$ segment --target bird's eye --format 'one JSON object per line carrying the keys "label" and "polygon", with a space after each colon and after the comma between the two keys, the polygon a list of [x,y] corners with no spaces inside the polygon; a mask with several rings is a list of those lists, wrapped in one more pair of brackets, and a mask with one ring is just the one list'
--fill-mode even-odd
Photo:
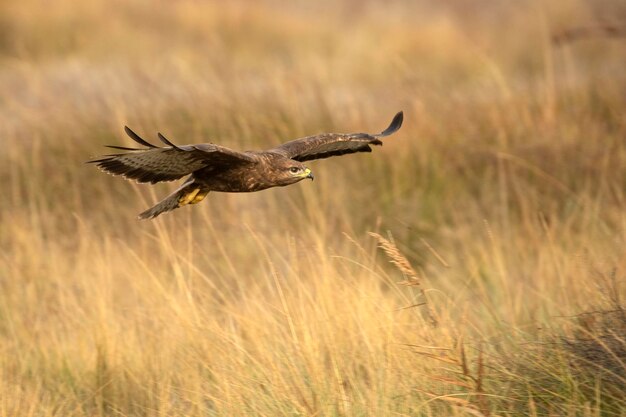
{"label": "bird's eye", "polygon": [[299,172],[300,170],[300,168],[296,167],[291,167],[290,170],[291,173],[295,174]]}

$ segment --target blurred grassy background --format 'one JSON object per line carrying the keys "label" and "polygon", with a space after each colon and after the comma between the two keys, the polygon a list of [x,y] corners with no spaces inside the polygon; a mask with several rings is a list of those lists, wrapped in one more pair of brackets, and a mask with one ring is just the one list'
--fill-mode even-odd
{"label": "blurred grassy background", "polygon": [[[371,1],[115,1],[26,0],[0,2],[0,416],[272,416],[625,415],[626,314],[623,303],[626,262],[626,46],[623,38],[601,33],[558,43],[559,35],[578,28],[625,24],[624,1]],[[173,188],[173,184],[140,186],[103,174],[82,162],[105,151],[102,144],[129,144],[121,129],[125,123],[150,140],[158,129],[177,143],[214,142],[240,150],[270,147],[292,138],[327,131],[379,131],[401,108],[406,114],[403,128],[374,153],[310,162],[317,180],[254,194],[211,194],[202,204],[140,223],[134,216]]]}

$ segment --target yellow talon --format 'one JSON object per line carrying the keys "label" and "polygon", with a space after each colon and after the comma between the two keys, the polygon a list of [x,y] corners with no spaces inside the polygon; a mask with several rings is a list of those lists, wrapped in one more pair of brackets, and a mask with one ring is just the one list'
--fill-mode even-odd
{"label": "yellow talon", "polygon": [[204,191],[196,194],[192,201],[188,204],[196,204],[202,201],[206,196],[209,192],[210,191]]}
{"label": "yellow talon", "polygon": [[200,189],[198,188],[180,197],[178,202],[180,207],[191,203],[193,204],[193,201],[200,191]]}

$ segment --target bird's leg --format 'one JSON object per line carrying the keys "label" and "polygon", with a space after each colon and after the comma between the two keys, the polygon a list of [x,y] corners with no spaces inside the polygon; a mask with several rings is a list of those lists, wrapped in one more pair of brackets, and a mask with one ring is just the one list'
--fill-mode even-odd
{"label": "bird's leg", "polygon": [[200,191],[200,190],[201,189],[197,188],[180,197],[178,201],[179,207],[192,203]]}
{"label": "bird's leg", "polygon": [[205,190],[207,191],[201,191],[197,193],[193,199],[189,204],[196,204],[200,202],[208,195],[209,191],[210,190]]}

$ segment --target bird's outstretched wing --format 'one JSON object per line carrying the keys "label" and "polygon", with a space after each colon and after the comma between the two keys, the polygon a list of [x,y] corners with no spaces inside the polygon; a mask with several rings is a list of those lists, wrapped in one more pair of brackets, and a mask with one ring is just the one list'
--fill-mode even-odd
{"label": "bird's outstretched wing", "polygon": [[204,144],[176,146],[161,134],[157,134],[159,138],[167,147],[158,147],[144,140],[129,128],[125,127],[126,133],[136,142],[147,148],[130,148],[118,146],[107,146],[111,148],[129,151],[125,153],[106,155],[99,159],[88,161],[95,164],[104,171],[143,183],[147,182],[154,183],[179,179],[200,169],[211,166],[217,169],[222,168],[226,169],[238,165],[255,163],[256,159],[251,155],[239,152],[220,146],[212,144]]}
{"label": "bird's outstretched wing", "polygon": [[390,124],[385,130],[378,134],[356,133],[349,134],[327,133],[296,139],[269,150],[269,152],[279,153],[290,158],[301,162],[309,160],[320,159],[347,154],[359,152],[371,152],[370,145],[382,145],[381,137],[389,136],[397,131],[401,127],[403,120],[403,112],[399,111],[394,117]]}

